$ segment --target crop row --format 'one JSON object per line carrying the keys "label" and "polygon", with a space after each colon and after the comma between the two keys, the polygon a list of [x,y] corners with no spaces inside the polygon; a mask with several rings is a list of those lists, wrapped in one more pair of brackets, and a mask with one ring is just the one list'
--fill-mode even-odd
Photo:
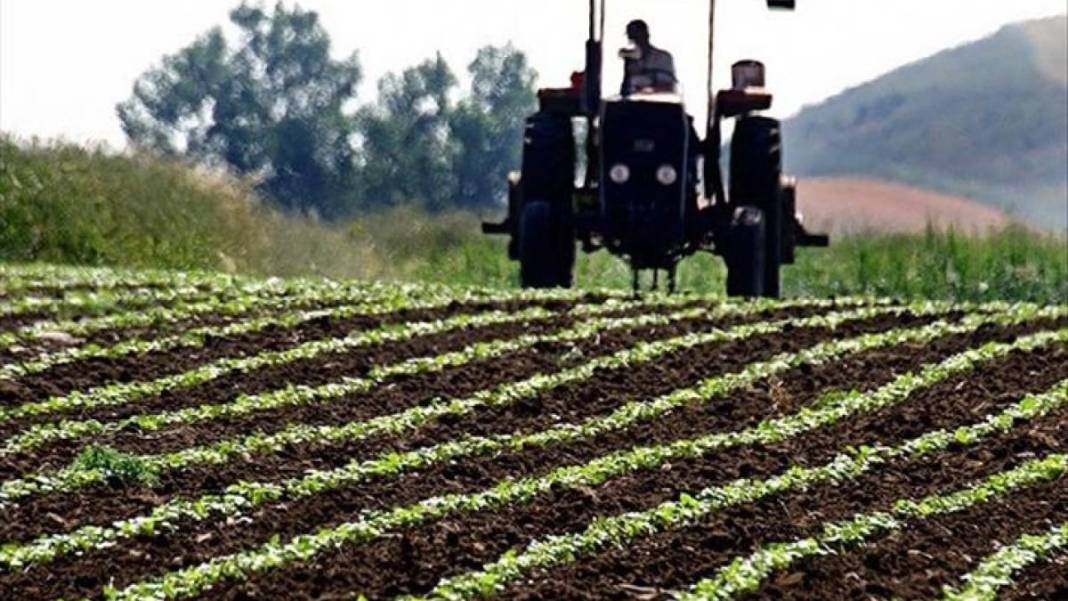
{"label": "crop row", "polygon": [[[350,291],[354,292],[369,286],[363,283],[339,282],[319,278],[267,279],[203,272],[187,272],[156,270],[128,270],[40,265],[0,265],[0,294],[10,296],[36,288],[46,288],[62,291],[74,287],[99,289],[152,287],[174,289],[201,289],[218,292],[236,289],[249,289],[262,288],[266,291],[290,291],[302,293],[318,290]],[[456,293],[454,289],[441,285],[419,283],[416,287],[434,294]],[[542,298],[573,299],[580,293],[568,291],[548,291],[536,294]],[[486,295],[495,291],[471,288],[473,294]]]}
{"label": "crop row", "polygon": [[848,520],[824,525],[817,536],[794,541],[766,544],[748,557],[735,560],[712,577],[694,585],[690,593],[680,597],[684,601],[724,601],[759,590],[769,576],[775,572],[787,568],[805,558],[825,554],[828,547],[838,548],[862,544],[872,538],[903,529],[910,520],[923,519],[956,512],[1006,496],[1019,489],[1058,479],[1068,471],[1068,455],[1056,454],[1027,462],[1016,468],[990,476],[982,481],[950,493],[931,495],[919,500],[901,499],[895,501],[890,511],[877,511],[856,516]]}
{"label": "crop row", "polygon": [[[200,347],[207,338],[255,333],[272,326],[293,327],[310,320],[326,318],[345,318],[354,315],[353,311],[389,306],[394,302],[409,298],[405,295],[380,296],[362,291],[351,293],[352,301],[360,304],[315,310],[302,310],[301,306],[307,304],[315,305],[323,295],[317,291],[295,303],[290,297],[272,298],[249,297],[237,311],[257,306],[264,310],[275,308],[284,312],[289,305],[297,307],[283,314],[249,318],[223,325],[197,328],[180,334],[149,340],[137,338],[122,341],[110,346],[88,344],[53,352],[46,352],[26,361],[4,365],[0,369],[0,381],[41,373],[56,366],[89,359],[106,359],[147,352]],[[138,312],[127,312],[106,323],[123,327],[128,323],[142,320]],[[21,330],[4,338],[14,341],[25,335]],[[220,305],[231,302],[231,299],[220,300]],[[159,294],[177,294],[172,291]],[[36,326],[30,331],[38,331]]]}
{"label": "crop row", "polygon": [[[86,549],[133,534],[150,534],[164,527],[170,528],[181,519],[205,520],[212,516],[233,516],[254,507],[283,498],[300,498],[355,484],[370,477],[396,475],[403,471],[461,458],[503,450],[556,444],[625,427],[641,419],[649,419],[685,402],[696,402],[694,395],[724,393],[760,378],[760,370],[749,370],[743,374],[716,379],[697,389],[688,389],[650,403],[633,403],[602,419],[594,419],[584,424],[557,427],[540,433],[471,439],[440,445],[401,455],[392,454],[367,462],[357,462],[331,472],[317,472],[279,485],[243,483],[231,487],[222,495],[210,495],[194,501],[180,500],[157,507],[151,515],[118,523],[109,529],[89,527],[68,535],[44,538],[36,542],[30,554],[6,556],[13,561],[42,561],[53,558],[57,550]],[[816,363],[837,355],[883,345],[927,339],[946,332],[943,327],[928,327],[918,331],[902,330],[818,347],[792,357],[795,362]],[[99,481],[107,475],[95,471],[91,477],[83,473],[72,472],[67,475],[81,485]],[[783,362],[767,364],[764,371],[769,375],[792,363],[786,358]],[[142,457],[141,461],[152,466],[158,458]],[[404,429],[402,424],[383,426],[391,431]],[[657,320],[653,315],[636,319],[647,322]],[[409,370],[403,362],[398,366],[402,372]],[[971,327],[978,327],[981,322],[977,320]],[[437,365],[435,361],[422,364]]]}
{"label": "crop row", "polygon": [[[141,398],[171,390],[195,386],[234,372],[245,373],[256,370],[392,342],[402,342],[416,337],[447,333],[451,331],[508,323],[547,321],[561,315],[537,307],[523,311],[510,313],[495,311],[478,314],[463,314],[439,321],[392,324],[368,331],[354,331],[342,338],[326,338],[307,342],[285,350],[264,352],[240,359],[224,358],[181,374],[163,377],[154,381],[115,384],[84,392],[76,392],[6,409],[0,408],[0,422],[30,416],[38,416],[87,409],[125,405]],[[33,427],[17,440],[8,440],[0,451],[0,455],[36,447],[47,441],[64,439],[114,428],[89,419],[85,422],[67,421]],[[232,409],[238,406],[266,406],[271,403],[243,397],[230,408],[203,408],[194,413],[188,412],[157,417],[149,415],[136,416],[123,423],[137,425],[143,429],[157,429],[165,424],[207,419],[211,416],[236,415],[243,413]],[[598,305],[579,305],[567,313],[571,316],[585,318],[642,307],[657,308],[656,301],[645,304],[609,301]],[[271,393],[284,398],[307,391],[306,387],[291,386]],[[705,310],[697,309],[680,315],[677,319],[705,314]],[[670,301],[664,301],[667,307],[675,306]]]}
{"label": "crop row", "polygon": [[[69,537],[64,536],[38,541],[36,553],[54,551],[54,544],[82,548],[86,544],[98,544],[117,536],[147,535],[183,519],[205,520],[212,516],[235,517],[265,503],[326,492],[345,486],[352,486],[367,478],[393,475],[400,472],[479,453],[492,453],[505,449],[550,444],[574,439],[577,434],[586,433],[593,437],[598,432],[626,426],[628,421],[668,410],[672,403],[690,397],[694,391],[682,391],[642,406],[633,404],[598,421],[591,421],[579,428],[563,427],[524,436],[500,437],[489,439],[473,439],[431,447],[403,455],[392,454],[370,461],[351,464],[342,469],[291,480],[281,485],[243,484],[232,487],[222,495],[210,495],[194,502],[179,502],[159,507],[148,517],[117,523],[110,533],[92,528]],[[812,362],[818,362],[849,349],[873,348],[878,344],[894,344],[932,337],[939,329],[928,327],[921,334],[909,335],[908,331],[869,336],[824,347],[823,353],[810,351],[798,354],[793,360],[782,358],[768,363],[769,370],[782,369],[784,365],[801,363],[803,357]],[[715,391],[729,392],[732,385],[743,386],[748,378],[734,375],[708,381],[698,389],[713,395]],[[1007,346],[987,350],[991,356],[1007,351]],[[781,426],[798,428],[797,424],[785,422]],[[845,398],[838,412],[848,407]],[[980,322],[976,321],[972,327],[977,328]]]}
{"label": "crop row", "polygon": [[[9,296],[34,288],[49,288],[61,290],[76,287],[98,288],[102,290],[121,287],[202,288],[209,290],[224,290],[237,287],[250,286],[284,287],[296,291],[335,289],[359,290],[364,284],[343,283],[320,278],[268,279],[264,280],[240,276],[201,272],[186,272],[159,270],[131,270],[43,265],[6,265],[0,265],[0,295]],[[429,283],[421,283],[412,286],[433,295],[457,295],[469,294],[481,296],[498,295],[504,291],[490,288],[466,287],[462,290],[444,285]],[[529,291],[513,290],[510,296],[516,299],[546,300],[577,300],[587,293],[580,291],[563,290]],[[599,291],[598,295],[611,298],[627,298],[628,294],[618,291]]]}
{"label": "crop row", "polygon": [[[226,276],[175,276],[174,282],[149,278],[145,282],[135,279],[121,289],[114,285],[75,291],[58,287],[64,292],[58,296],[9,296],[0,301],[0,317],[30,314],[54,315],[71,312],[88,313],[108,312],[123,308],[128,309],[152,307],[181,300],[189,301],[206,300],[221,297],[234,299],[256,295],[276,295],[321,292],[341,288],[327,283],[294,282],[274,279],[263,281],[239,280]],[[367,289],[369,285],[359,284],[342,287],[352,293]],[[0,282],[7,288],[14,283],[0,276]],[[112,285],[119,282],[108,280]],[[29,287],[31,282],[22,281]]]}
{"label": "crop row", "polygon": [[[646,511],[596,521],[585,531],[532,543],[522,554],[509,554],[481,570],[443,582],[431,596],[455,599],[476,597],[487,594],[533,570],[566,564],[610,546],[624,546],[637,537],[681,526],[713,511],[828,480],[835,481],[842,475],[833,461],[822,468],[797,469],[759,484],[743,480],[720,489],[713,487],[694,497],[683,497],[679,502],[669,502]],[[743,446],[774,444],[835,423],[859,413],[870,413],[900,402],[916,391],[956,375],[967,372],[1016,350],[1027,350],[1051,343],[1068,344],[1068,331],[1062,331],[1056,338],[1043,334],[1021,339],[1014,344],[989,344],[926,367],[917,374],[906,374],[870,393],[830,394],[794,415],[768,420],[746,430],[711,434],[705,437],[627,451],[598,460],[609,464],[630,463],[645,469],[670,461],[703,456]],[[1019,419],[1032,419],[1062,406],[1068,399],[1068,384],[1063,383],[1044,396],[1030,397],[993,420],[950,433],[949,440],[972,443],[1002,428],[1009,428]],[[914,442],[926,454],[940,449],[939,445]],[[944,441],[943,433],[932,433],[918,440]],[[904,456],[887,450],[885,458]]]}
{"label": "crop row", "polygon": [[[236,456],[279,451],[290,445],[305,443],[326,444],[411,428],[446,413],[469,412],[486,403],[505,404],[567,382],[589,378],[594,373],[589,364],[564,372],[556,379],[539,376],[521,382],[505,385],[463,401],[438,402],[363,422],[317,427],[295,424],[273,434],[252,434],[237,440],[226,440],[159,456],[142,458],[156,470],[174,470],[200,464],[221,464]],[[451,354],[452,359],[428,358],[402,365],[402,371],[418,365],[425,370],[443,368],[449,364],[547,343],[576,342],[608,331],[666,324],[699,315],[700,310],[683,310],[669,315],[652,314],[627,318],[587,320],[563,331],[537,336],[526,336],[489,345],[476,345],[466,352]],[[623,365],[632,362],[646,362],[676,349],[708,342],[779,331],[789,323],[830,324],[895,311],[891,308],[866,308],[843,314],[743,326],[731,330],[689,335],[658,343],[644,343],[633,350],[617,353],[592,364]],[[33,494],[70,490],[106,481],[107,473],[73,466],[50,475],[38,474],[4,482],[0,487],[0,501],[9,502]],[[233,406],[247,412],[261,402],[275,406],[323,402],[366,390],[368,380],[352,380],[315,387],[290,387],[264,395],[239,398]],[[766,309],[767,304],[755,303],[750,305],[724,305],[710,311],[710,318],[756,314]],[[78,422],[64,430],[36,430],[42,440],[77,436],[80,429],[105,428],[103,424],[92,426],[87,422]],[[221,406],[211,409],[195,408],[189,415],[229,412],[234,410]],[[20,446],[41,444],[31,438],[21,439]],[[604,309],[589,308],[588,315]]]}
{"label": "crop row", "polygon": [[[624,429],[642,420],[650,420],[685,404],[695,404],[742,389],[762,377],[768,377],[789,366],[818,363],[843,354],[886,345],[922,341],[943,330],[929,327],[921,330],[892,332],[821,345],[809,350],[745,369],[740,373],[710,379],[691,389],[683,389],[651,401],[633,402],[606,416],[594,417],[582,424],[570,424],[526,434],[504,434],[494,437],[475,437],[428,447],[401,454],[387,454],[373,460],[353,462],[331,472],[316,472],[278,485],[245,483],[233,486],[222,495],[211,495],[192,502],[179,502],[158,507],[150,516],[115,524],[118,529],[128,528],[126,535],[151,535],[160,529],[171,527],[179,518],[202,522],[210,517],[235,518],[267,503],[298,500],[303,497],[357,485],[368,479],[395,476],[407,471],[427,468],[432,465],[476,456],[591,439],[602,433]],[[833,398],[834,402],[818,410],[763,424],[754,429],[693,441],[693,448],[711,447],[723,450],[733,446],[775,442],[777,437],[791,437],[837,420],[862,407],[867,411],[890,405],[893,399],[903,398],[916,389],[973,367],[975,362],[993,360],[1012,350],[1026,349],[1031,344],[1039,344],[1051,336],[1031,338],[1018,346],[1002,345],[963,355],[945,364],[941,372],[934,366],[924,373],[926,378],[904,378],[873,396],[855,394]]]}
{"label": "crop row", "polygon": [[0,266],[0,293],[10,295],[34,288],[44,288],[62,290],[74,287],[88,287],[100,289],[123,287],[206,287],[220,289],[230,286],[246,285],[255,281],[249,278],[223,274],[153,270],[122,270],[110,268],[96,268],[43,265],[16,265],[6,264]]}
{"label": "crop row", "polygon": [[[220,326],[201,327],[179,334],[150,340],[140,339],[127,340],[107,347],[91,344],[81,347],[42,355],[29,361],[0,367],[0,381],[40,373],[56,366],[89,359],[111,359],[133,354],[166,351],[182,348],[199,348],[210,338],[246,335],[256,333],[271,327],[292,328],[313,320],[328,319],[346,319],[358,316],[384,314],[404,309],[420,309],[439,308],[470,301],[487,302],[506,302],[520,297],[514,294],[502,294],[495,296],[476,294],[460,297],[450,294],[426,294],[414,288],[385,287],[383,296],[357,291],[354,300],[358,303],[318,310],[296,310],[277,315],[251,318]],[[530,298],[540,298],[536,294]]]}
{"label": "crop row", "polygon": [[[828,464],[812,468],[796,466],[768,480],[740,480],[640,512],[596,520],[584,533],[547,539],[534,545],[521,555],[509,553],[483,571],[447,581],[432,596],[456,599],[495,593],[503,583],[534,567],[570,562],[589,552],[613,544],[622,544],[663,529],[682,526],[710,512],[789,490],[850,479],[875,467],[897,459],[932,453],[954,444],[969,445],[1059,407],[1068,401],[1068,387],[1064,383],[1046,396],[1031,396],[1004,413],[968,427],[932,432],[898,446],[866,448],[842,454]],[[543,476],[518,480],[504,480],[482,492],[435,497],[410,505],[366,514],[364,518],[282,541],[276,539],[253,549],[221,557],[110,593],[115,599],[178,598],[196,595],[224,580],[243,580],[252,574],[278,569],[299,561],[309,561],[321,552],[341,545],[366,543],[400,529],[411,528],[454,514],[477,512],[529,502],[551,490],[594,486],[634,470],[654,468],[671,459],[701,454],[681,442],[661,447],[640,448],[599,458],[585,465],[560,467]]]}
{"label": "crop row", "polygon": [[1068,521],[1044,533],[1038,534],[1025,534],[1012,544],[1001,548],[982,561],[977,568],[962,578],[965,584],[958,588],[946,587],[942,597],[943,601],[995,601],[998,591],[1012,584],[1015,575],[1032,566],[1049,559],[1068,547]]}
{"label": "crop row", "polygon": [[103,331],[116,329],[157,327],[207,315],[237,316],[253,310],[274,311],[340,303],[364,302],[396,293],[396,289],[370,286],[363,288],[343,287],[294,287],[287,285],[274,285],[269,282],[265,284],[253,284],[200,298],[196,297],[171,307],[155,306],[96,317],[35,322],[10,332],[0,333],[0,350],[59,332],[76,338]]}
{"label": "crop row", "polygon": [[[434,372],[533,346],[546,337],[529,335],[516,338],[475,343],[460,351],[409,359],[391,365],[375,367],[363,378],[344,378],[339,381],[316,387],[292,384],[266,393],[241,395],[231,402],[210,404],[153,414],[140,414],[106,424],[95,419],[71,420],[34,426],[5,442],[0,449],[0,456],[31,450],[52,442],[121,431],[133,427],[146,432],[164,428],[250,414],[283,407],[322,401],[368,391],[391,377]],[[354,332],[345,337],[313,341],[290,349],[265,353],[254,357],[259,361],[244,361],[244,369],[274,366],[372,346],[405,341],[418,337],[502,324],[547,321],[559,317],[558,313],[536,307],[518,312],[496,311],[470,315],[464,314],[435,322],[414,322],[387,325],[374,330]],[[636,303],[609,303],[597,305],[582,305],[569,312],[571,316],[587,319],[609,312],[623,311],[637,307]],[[653,315],[639,319],[642,325],[698,318],[711,313],[706,309],[694,308],[665,316]],[[108,403],[61,405],[54,402],[48,407],[54,410],[114,406],[113,398]],[[18,408],[24,414],[40,411],[40,403]],[[590,326],[613,325],[619,320],[599,319]]]}
{"label": "crop row", "polygon": [[0,317],[15,317],[27,315],[59,315],[70,312],[87,313],[99,313],[123,308],[130,309],[154,306],[184,299],[206,298],[214,294],[222,294],[222,291],[207,292],[188,288],[175,289],[145,288],[131,288],[114,291],[70,291],[59,297],[27,296],[0,301]]}
{"label": "crop row", "polygon": [[[709,379],[697,387],[679,390],[652,401],[632,402],[605,416],[592,418],[581,424],[566,424],[533,434],[470,438],[446,443],[399,455],[391,454],[366,462],[357,462],[330,472],[319,472],[278,485],[245,483],[230,488],[225,495],[205,497],[190,503],[183,502],[161,507],[147,520],[129,522],[152,531],[181,517],[203,520],[209,511],[219,515],[232,515],[269,501],[298,498],[356,484],[370,478],[395,475],[407,470],[425,468],[432,465],[474,456],[538,446],[551,446],[625,429],[641,421],[653,419],[683,405],[704,402],[742,388],[758,380],[800,365],[814,365],[848,354],[894,344],[922,342],[953,333],[971,331],[997,320],[974,318],[967,323],[950,326],[939,324],[915,330],[894,331],[847,340],[824,343],[799,353],[787,354],[769,361],[751,365],[742,372]],[[1011,347],[994,347],[984,354],[964,356],[947,368],[947,374],[969,368],[967,361],[998,356]],[[809,421],[793,428],[813,428],[833,413],[829,410],[817,417],[805,416]],[[857,401],[851,398],[842,398],[833,416],[851,410]],[[387,426],[391,432],[400,428]]]}

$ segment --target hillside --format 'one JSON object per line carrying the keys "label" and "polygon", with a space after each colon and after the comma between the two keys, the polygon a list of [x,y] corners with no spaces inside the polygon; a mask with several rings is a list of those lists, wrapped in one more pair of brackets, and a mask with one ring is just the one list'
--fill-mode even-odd
{"label": "hillside", "polygon": [[1042,226],[1064,228],[1068,222],[1068,93],[1066,22],[1065,16],[1009,26],[983,40],[946,51],[890,73],[874,81],[849,90],[817,106],[807,108],[786,124],[789,168],[797,174],[862,176],[897,182],[977,199]]}

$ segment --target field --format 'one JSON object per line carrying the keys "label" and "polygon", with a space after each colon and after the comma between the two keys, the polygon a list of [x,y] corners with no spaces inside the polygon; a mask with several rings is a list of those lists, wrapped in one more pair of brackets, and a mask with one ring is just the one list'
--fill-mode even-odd
{"label": "field", "polygon": [[417,285],[342,283],[316,280],[261,280],[207,274],[8,265],[0,274],[0,599],[482,599],[1064,599],[1068,585],[1068,306],[857,299],[738,303],[690,295],[633,298],[618,292],[521,292]]}
{"label": "field", "polygon": [[[200,270],[285,277],[319,275],[333,278],[515,288],[518,278],[516,264],[507,259],[504,240],[481,235],[478,221],[501,216],[463,211],[432,213],[413,204],[359,214],[348,222],[326,222],[279,212],[252,191],[249,182],[142,154],[118,154],[61,143],[20,143],[0,133],[0,262],[38,262],[130,268]],[[789,296],[818,297],[851,295],[981,302],[1008,300],[1044,303],[1068,303],[1068,242],[1063,231],[1043,234],[1014,224],[999,228],[1002,222],[955,198],[928,194],[905,187],[851,180],[802,180],[802,205],[813,226],[834,226],[832,248],[799,253],[798,264],[784,270],[784,289]],[[630,288],[632,275],[623,262],[603,252],[579,257],[576,282],[585,289]],[[717,293],[725,288],[722,260],[703,254],[682,262],[679,273],[681,289],[701,293]]]}

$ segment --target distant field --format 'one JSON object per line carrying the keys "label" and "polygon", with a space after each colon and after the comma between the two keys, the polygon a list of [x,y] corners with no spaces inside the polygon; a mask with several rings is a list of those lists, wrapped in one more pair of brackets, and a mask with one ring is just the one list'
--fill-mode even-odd
{"label": "distant field", "polygon": [[[0,164],[0,262],[35,262],[122,267],[190,269],[257,275],[326,276],[377,281],[429,282],[510,289],[517,285],[517,267],[506,259],[503,240],[484,237],[478,231],[480,216],[465,212],[432,214],[412,206],[376,212],[346,223],[324,223],[309,217],[283,215],[267,207],[239,180],[146,156],[125,156],[64,145],[20,146],[0,136],[4,159]],[[849,223],[878,225],[883,231],[837,235],[830,250],[801,251],[798,265],[784,270],[785,290],[790,297],[865,295],[942,300],[1064,302],[1068,299],[1068,241],[1063,234],[1040,234],[1015,226],[989,231],[982,224],[1003,225],[1003,216],[963,201],[864,180],[802,180],[802,201],[812,223],[820,223],[822,210],[851,216]],[[582,288],[630,289],[630,273],[622,261],[603,253],[579,259],[576,279]],[[679,271],[682,289],[692,292],[717,295],[724,290],[722,261],[704,254],[685,261]],[[975,224],[982,236],[925,227],[928,219],[942,225],[951,221]],[[885,229],[907,226],[911,234],[888,234]],[[837,222],[836,231],[849,230],[845,222]]]}
{"label": "distant field", "polygon": [[801,179],[799,183],[799,205],[808,223],[841,234],[876,233],[921,233],[930,226],[940,230],[952,228],[961,233],[984,234],[1002,229],[1011,224],[1010,216],[987,204],[961,197],[947,195],[902,184],[858,177],[815,177]]}
{"label": "distant field", "polygon": [[482,599],[828,600],[880,596],[912,599],[1063,598],[1068,582],[1068,305],[941,303],[859,298],[744,303],[691,295],[508,291],[314,281],[261,280],[197,273],[71,269],[39,266],[0,266],[0,589],[5,599],[211,600],[311,599],[476,601]]}

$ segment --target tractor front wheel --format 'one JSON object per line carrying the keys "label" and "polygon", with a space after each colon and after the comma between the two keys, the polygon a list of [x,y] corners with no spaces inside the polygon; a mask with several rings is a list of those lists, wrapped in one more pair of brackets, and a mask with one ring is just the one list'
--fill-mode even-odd
{"label": "tractor front wheel", "polygon": [[525,288],[570,288],[572,284],[575,253],[574,248],[574,237],[563,222],[563,216],[553,214],[552,206],[548,202],[540,201],[526,202],[521,213],[519,228],[519,253],[521,285]]}

